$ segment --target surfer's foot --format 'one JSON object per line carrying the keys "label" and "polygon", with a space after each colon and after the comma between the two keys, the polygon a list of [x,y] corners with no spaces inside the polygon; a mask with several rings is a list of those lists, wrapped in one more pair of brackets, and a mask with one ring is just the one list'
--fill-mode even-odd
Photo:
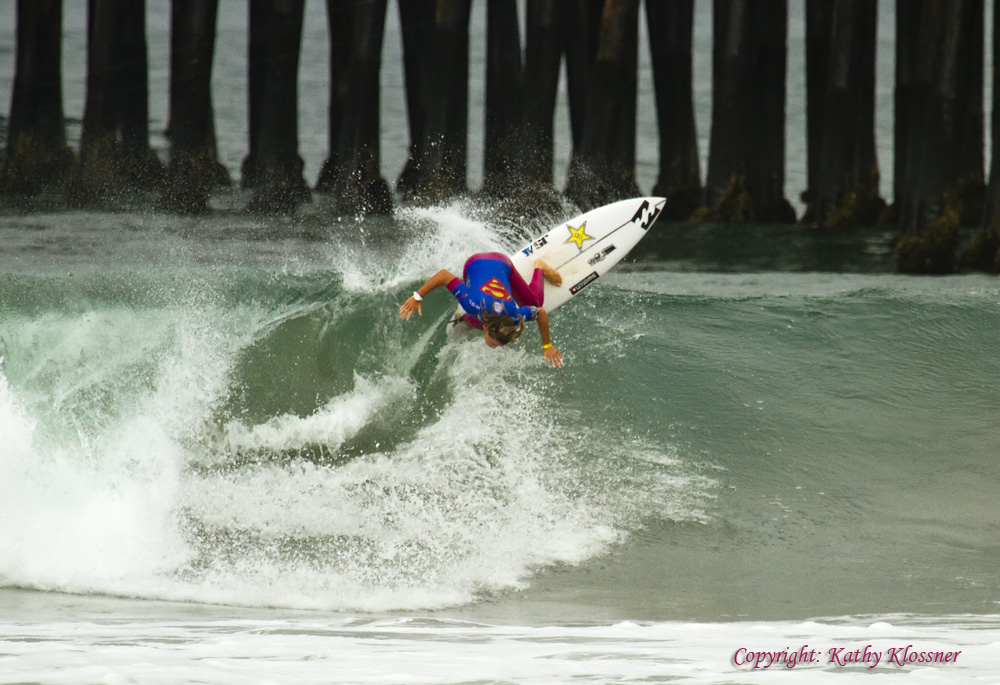
{"label": "surfer's foot", "polygon": [[558,271],[550,266],[543,259],[537,259],[535,262],[535,268],[542,270],[545,280],[551,284],[558,287],[562,285],[562,278]]}

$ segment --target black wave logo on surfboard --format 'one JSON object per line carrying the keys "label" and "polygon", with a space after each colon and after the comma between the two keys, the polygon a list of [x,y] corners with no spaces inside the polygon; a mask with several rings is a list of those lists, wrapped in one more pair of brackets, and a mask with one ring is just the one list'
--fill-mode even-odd
{"label": "black wave logo on surfboard", "polygon": [[656,208],[650,209],[650,204],[648,200],[644,200],[630,221],[633,223],[639,223],[640,227],[645,230],[654,222],[659,213],[660,209]]}

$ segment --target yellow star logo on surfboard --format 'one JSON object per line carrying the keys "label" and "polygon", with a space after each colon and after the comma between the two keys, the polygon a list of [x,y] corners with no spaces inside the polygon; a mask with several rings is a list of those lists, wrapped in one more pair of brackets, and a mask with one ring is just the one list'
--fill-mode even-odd
{"label": "yellow star logo on surfboard", "polygon": [[586,228],[586,221],[578,228],[574,228],[568,224],[566,225],[570,232],[570,236],[566,242],[573,242],[577,244],[578,248],[582,251],[584,241],[593,239],[593,237],[586,234],[585,230]]}

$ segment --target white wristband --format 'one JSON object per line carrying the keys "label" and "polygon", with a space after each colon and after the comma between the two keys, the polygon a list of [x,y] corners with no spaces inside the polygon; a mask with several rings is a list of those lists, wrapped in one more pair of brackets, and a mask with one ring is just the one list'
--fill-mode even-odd
{"label": "white wristband", "polygon": [[416,302],[420,302],[424,299],[423,298],[419,293],[418,291],[414,291],[413,296]]}

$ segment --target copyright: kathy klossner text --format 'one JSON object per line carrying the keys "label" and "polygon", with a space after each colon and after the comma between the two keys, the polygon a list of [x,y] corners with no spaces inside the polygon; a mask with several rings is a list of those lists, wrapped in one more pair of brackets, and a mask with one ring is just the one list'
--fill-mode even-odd
{"label": "copyright: kathy klossner text", "polygon": [[862,648],[852,650],[845,647],[834,647],[824,650],[811,648],[807,645],[803,645],[796,651],[787,648],[777,651],[755,650],[744,647],[737,648],[733,656],[733,662],[735,666],[757,669],[767,669],[773,667],[793,668],[807,664],[827,663],[839,667],[865,665],[873,669],[880,664],[902,668],[911,665],[942,664],[951,664],[956,662],[961,651],[918,650],[913,644],[876,650],[869,644]]}

